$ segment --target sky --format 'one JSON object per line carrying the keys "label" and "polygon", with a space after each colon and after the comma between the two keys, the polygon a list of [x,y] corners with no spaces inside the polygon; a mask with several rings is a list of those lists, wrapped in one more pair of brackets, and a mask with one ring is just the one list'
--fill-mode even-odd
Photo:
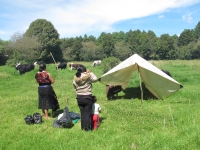
{"label": "sky", "polygon": [[0,40],[10,40],[15,33],[25,33],[32,22],[38,19],[45,19],[53,24],[53,25],[59,34],[59,38],[67,38],[83,36],[86,34],[88,36],[92,35],[98,38],[102,32],[109,33],[124,31],[125,32],[137,30],[148,32],[150,30],[154,32],[158,37],[164,34],[175,35],[179,35],[186,29],[194,29],[200,21],[200,0],[0,0]]}

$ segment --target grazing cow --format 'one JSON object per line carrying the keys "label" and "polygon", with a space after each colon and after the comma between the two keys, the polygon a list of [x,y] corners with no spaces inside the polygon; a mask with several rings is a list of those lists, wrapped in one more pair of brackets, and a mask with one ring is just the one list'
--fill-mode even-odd
{"label": "grazing cow", "polygon": [[60,68],[62,71],[62,69],[66,69],[67,65],[67,63],[65,62],[63,62],[59,64],[56,68],[56,70]]}
{"label": "grazing cow", "polygon": [[102,61],[100,60],[95,60],[92,65],[92,67],[99,66],[100,65]]}
{"label": "grazing cow", "polygon": [[34,65],[35,67],[43,63],[43,61],[38,61],[34,62]]}
{"label": "grazing cow", "polygon": [[116,95],[117,97],[118,95],[118,93],[123,90],[122,89],[121,85],[114,86],[106,85],[106,92],[108,100],[116,98],[115,97],[115,93]]}
{"label": "grazing cow", "polygon": [[169,76],[172,77],[169,71],[167,70],[161,70]]}
{"label": "grazing cow", "polygon": [[16,68],[15,66],[16,70],[18,70],[20,74],[21,75],[27,73],[25,72],[30,72],[28,71],[34,70],[35,67],[34,64],[25,64],[17,63]]}
{"label": "grazing cow", "polygon": [[73,70],[78,70],[76,69],[80,66],[83,67],[83,65],[82,64],[78,64],[70,63],[69,66],[70,69]]}

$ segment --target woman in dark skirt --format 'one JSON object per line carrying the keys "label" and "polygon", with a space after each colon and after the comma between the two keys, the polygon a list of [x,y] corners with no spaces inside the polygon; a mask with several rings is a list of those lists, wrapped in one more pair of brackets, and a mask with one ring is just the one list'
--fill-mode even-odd
{"label": "woman in dark skirt", "polygon": [[46,64],[40,64],[39,69],[40,70],[36,73],[35,78],[39,85],[38,90],[38,94],[39,102],[38,109],[42,109],[43,114],[45,119],[48,119],[48,109],[52,109],[52,111],[55,111],[60,108],[59,105],[57,98],[57,97],[52,86],[50,85],[54,83],[54,79],[52,77],[46,70]]}

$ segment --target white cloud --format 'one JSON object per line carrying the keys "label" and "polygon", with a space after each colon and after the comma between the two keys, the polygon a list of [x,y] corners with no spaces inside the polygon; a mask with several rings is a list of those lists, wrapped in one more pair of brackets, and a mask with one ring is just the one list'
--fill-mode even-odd
{"label": "white cloud", "polygon": [[183,21],[190,23],[192,22],[193,18],[192,17],[192,13],[188,13],[182,16]]}
{"label": "white cloud", "polygon": [[[13,1],[9,0],[5,0],[5,5],[10,8],[10,12],[4,12],[4,16],[5,15],[9,17],[0,17],[0,19],[4,19],[12,17],[13,20],[9,20],[7,26],[8,31],[13,33],[19,30],[24,32],[29,28],[30,23],[38,19],[45,19],[49,21],[54,25],[61,37],[70,37],[82,35],[86,33],[93,32],[99,32],[97,33],[106,32],[110,32],[112,29],[112,25],[117,22],[123,21],[128,19],[137,18],[143,17],[164,12],[169,9],[189,5],[200,1],[198,0],[135,0],[75,0],[77,1],[69,0],[58,0],[54,1],[44,0],[36,0],[32,1],[26,0],[17,0]],[[183,19],[189,21],[193,18],[188,14],[184,16],[183,15]],[[159,18],[163,18],[165,16],[160,14]],[[12,7],[16,11],[12,13]],[[0,30],[4,30],[1,26],[0,24]],[[0,39],[2,35],[0,32]],[[0,15],[2,13],[0,9]]]}
{"label": "white cloud", "polygon": [[158,18],[162,19],[162,18],[166,17],[163,15],[159,15]]}

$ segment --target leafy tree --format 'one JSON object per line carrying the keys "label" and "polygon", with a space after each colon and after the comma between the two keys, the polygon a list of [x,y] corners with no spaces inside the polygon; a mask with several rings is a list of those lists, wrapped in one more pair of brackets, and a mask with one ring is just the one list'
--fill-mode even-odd
{"label": "leafy tree", "polygon": [[166,60],[164,59],[169,59],[169,51],[174,49],[174,41],[173,37],[170,37],[169,34],[163,34],[159,39],[157,45],[157,53],[159,57],[159,59]]}
{"label": "leafy tree", "polygon": [[99,37],[98,37],[96,41],[96,45],[101,45],[102,44],[104,35],[106,35],[106,33],[104,32],[102,32]]}
{"label": "leafy tree", "polygon": [[110,34],[106,34],[102,36],[102,40],[101,47],[104,52],[105,57],[111,57],[113,54],[113,52],[115,48],[115,44],[111,34],[109,33]]}
{"label": "leafy tree", "polygon": [[192,30],[186,29],[180,34],[178,41],[178,46],[183,46],[187,45],[194,40],[194,34]]}
{"label": "leafy tree", "polygon": [[97,39],[93,36],[91,34],[88,38],[89,41],[91,41],[95,42],[96,40]]}
{"label": "leafy tree", "polygon": [[174,49],[171,49],[168,54],[169,54],[169,59],[174,60],[178,58],[178,52],[177,54],[178,44],[178,38],[179,38],[176,34],[172,36],[173,40],[174,40],[174,44],[173,45]]}
{"label": "leafy tree", "polygon": [[83,48],[81,50],[81,60],[85,61],[100,60],[103,58],[103,53],[100,51],[99,46],[95,45],[95,43],[91,41],[87,42],[82,42]]}
{"label": "leafy tree", "polygon": [[156,52],[157,48],[156,50],[156,43],[158,39],[154,32],[150,30],[147,32],[148,40],[148,44],[149,48],[147,50],[149,49],[149,51],[147,54],[149,55],[145,58],[150,59],[157,59]]}
{"label": "leafy tree", "polygon": [[192,57],[192,59],[200,59],[200,39],[192,45],[193,49],[191,53]]}
{"label": "leafy tree", "polygon": [[149,59],[151,55],[151,50],[150,43],[149,39],[150,40],[147,33],[144,31],[142,32],[138,35],[138,49],[136,50],[138,54],[139,54],[145,58],[145,59]]}
{"label": "leafy tree", "polygon": [[85,34],[83,40],[83,42],[88,42],[89,41],[87,35],[88,34]]}
{"label": "leafy tree", "polygon": [[80,61],[81,49],[83,47],[80,41],[78,40],[80,39],[76,39],[73,44],[72,47],[71,55],[74,60],[79,61]]}
{"label": "leafy tree", "polygon": [[42,47],[42,48],[40,51],[40,56],[38,59],[42,60],[46,62],[53,62],[53,61],[51,57],[50,52],[52,53],[56,61],[61,61],[63,56],[62,52],[59,46],[60,45],[59,40],[59,35],[57,31],[54,27],[52,23],[44,19],[38,19],[34,21],[30,24],[30,25],[28,29],[25,34],[27,36],[32,38],[36,38],[39,43],[41,43]]}
{"label": "leafy tree", "polygon": [[199,39],[200,37],[200,21],[199,21],[194,30],[194,35],[196,39]]}
{"label": "leafy tree", "polygon": [[88,37],[87,34],[85,34],[83,40],[83,42],[87,42],[91,41],[95,42],[96,38],[95,37],[91,35]]}
{"label": "leafy tree", "polygon": [[7,58],[8,60],[8,56],[5,51],[5,47],[8,43],[9,45],[9,41],[4,41],[0,39],[0,65],[5,65],[6,63]]}
{"label": "leafy tree", "polygon": [[12,63],[16,63],[18,61],[24,62],[31,63],[35,62],[38,57],[39,57],[42,46],[35,38],[32,38],[24,35],[18,32],[12,36],[10,41],[8,45],[6,47],[6,52],[11,60],[8,60]]}
{"label": "leafy tree", "polygon": [[115,46],[115,50],[113,51],[114,55],[114,57],[115,57],[121,60],[121,61],[126,59],[132,55],[132,53],[129,47],[130,47],[128,43],[125,43],[125,41],[119,41],[121,42],[116,42]]}
{"label": "leafy tree", "polygon": [[140,37],[141,31],[140,30],[137,30],[133,31],[128,31],[130,32],[126,34],[128,34],[127,39],[128,44],[129,42],[130,48],[133,54],[136,53],[140,53],[140,48],[139,48],[141,44],[140,41],[141,43]]}
{"label": "leafy tree", "polygon": [[73,53],[70,51],[72,51],[72,47],[75,40],[74,38],[63,38],[61,39],[60,40],[60,47],[63,55],[63,59],[70,61],[73,60],[71,55],[69,54]]}
{"label": "leafy tree", "polygon": [[101,64],[103,72],[104,73],[105,73],[114,67],[121,62],[120,61],[118,58],[111,56],[113,57],[109,57],[102,60],[102,64]]}
{"label": "leafy tree", "polygon": [[75,40],[74,38],[64,38],[59,40],[61,41],[58,43],[60,43],[60,47],[62,50],[69,47],[73,47],[72,46]]}
{"label": "leafy tree", "polygon": [[117,42],[124,41],[125,39],[125,33],[122,31],[118,32],[113,32],[112,35],[114,41]]}
{"label": "leafy tree", "polygon": [[184,60],[188,60],[192,58],[191,53],[191,47],[192,49],[191,44],[188,45],[179,47],[177,51],[178,55],[178,59]]}

